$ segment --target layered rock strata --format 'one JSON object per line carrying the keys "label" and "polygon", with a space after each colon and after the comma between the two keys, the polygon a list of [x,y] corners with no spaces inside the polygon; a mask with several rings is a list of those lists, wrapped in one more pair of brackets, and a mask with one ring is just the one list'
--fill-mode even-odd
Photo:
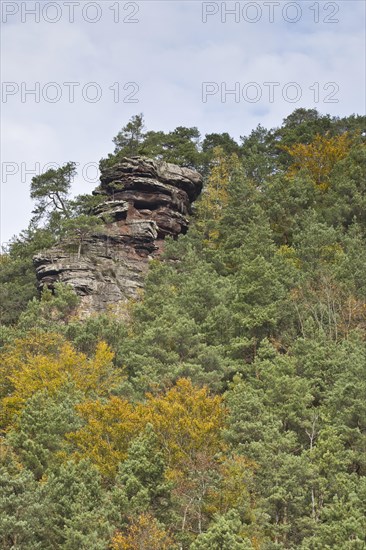
{"label": "layered rock strata", "polygon": [[123,160],[101,172],[101,184],[93,193],[103,199],[93,213],[105,222],[101,229],[89,235],[83,242],[80,255],[72,247],[72,243],[65,241],[58,246],[40,253],[33,258],[40,289],[47,287],[53,289],[55,282],[63,282],[71,285],[80,297],[80,315],[85,317],[95,312],[111,310],[118,314],[123,314],[126,302],[131,298],[137,297],[141,288],[148,268],[149,260],[158,257],[162,252],[164,238],[168,235],[175,237],[187,231],[192,202],[198,197],[202,188],[202,178],[198,172],[161,161],[156,161],[140,157],[124,158]]}

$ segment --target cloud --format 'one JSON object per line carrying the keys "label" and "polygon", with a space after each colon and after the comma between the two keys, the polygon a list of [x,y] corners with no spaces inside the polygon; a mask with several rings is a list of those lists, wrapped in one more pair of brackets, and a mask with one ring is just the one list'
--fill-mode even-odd
{"label": "cloud", "polygon": [[[21,23],[21,8],[25,3],[29,10],[35,2],[2,2],[18,6],[20,10],[3,25],[2,42],[2,77],[4,82],[14,82],[29,89],[38,82],[40,87],[40,102],[36,102],[32,95],[19,92],[2,103],[2,162],[24,163],[28,167],[53,161],[61,164],[70,160],[78,161],[81,167],[90,162],[96,162],[113,149],[112,138],[132,115],[142,111],[150,129],[167,131],[179,125],[198,126],[202,133],[227,131],[236,138],[249,132],[259,123],[268,127],[276,126],[297,107],[317,108],[322,112],[342,116],[364,112],[365,78],[365,42],[364,29],[365,3],[356,1],[340,2],[273,2],[274,20],[270,23],[268,6],[263,2],[240,2],[239,19],[234,15],[222,12],[222,4],[230,11],[238,2],[210,2],[211,8],[219,10],[204,23],[202,15],[208,5],[197,0],[121,2],[97,2],[101,10],[100,20],[94,24],[85,20],[85,2],[75,7],[74,22],[69,22],[67,2],[58,2],[61,12],[61,19],[52,25],[42,15],[38,24],[31,16],[25,16],[26,22]],[[2,182],[1,240],[5,241],[28,225],[32,207],[29,197],[30,175],[18,173]],[[248,101],[246,84],[254,82],[261,86],[262,96],[257,103]],[[81,171],[74,185],[75,193],[90,192],[95,185],[85,179]],[[220,92],[202,102],[202,82],[216,82]],[[297,90],[285,86],[294,81],[301,87],[301,99],[295,104],[287,99]],[[221,91],[235,88],[237,82],[240,88],[239,102],[230,93],[222,102]],[[50,82],[56,82],[61,92],[60,100],[54,103],[47,100],[58,89],[46,86]],[[124,87],[127,83],[136,83],[138,104],[127,102],[135,85]],[[98,91],[90,82],[96,82],[102,97],[96,102],[91,101],[93,92]],[[278,82],[271,102],[267,82]],[[66,82],[75,82],[73,104],[69,100],[70,86]],[[254,24],[245,19],[255,18],[254,3],[261,18]],[[296,23],[290,23],[299,8],[302,16]],[[336,103],[324,102],[333,90]],[[89,18],[94,18],[96,11],[91,7],[87,13]],[[327,87],[327,83],[335,83],[339,90]],[[56,17],[50,7],[48,17]],[[116,103],[116,89],[120,99]],[[42,9],[48,3],[40,3]]]}

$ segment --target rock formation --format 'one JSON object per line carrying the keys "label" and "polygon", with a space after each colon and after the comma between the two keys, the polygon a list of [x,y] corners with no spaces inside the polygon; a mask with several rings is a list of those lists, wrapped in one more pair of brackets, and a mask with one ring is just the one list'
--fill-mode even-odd
{"label": "rock formation", "polygon": [[142,287],[150,259],[158,257],[162,252],[164,238],[168,235],[175,237],[187,231],[188,227],[191,202],[197,198],[202,188],[202,178],[198,172],[161,161],[156,161],[140,157],[124,158],[123,160],[101,172],[101,185],[92,193],[104,198],[93,213],[105,222],[104,226],[88,236],[83,243],[81,255],[70,251],[69,242],[63,242],[58,246],[40,253],[33,258],[40,289],[47,287],[52,289],[56,281],[70,284],[81,298],[80,315],[85,316],[110,309],[118,314],[122,314],[127,300],[137,296]]}

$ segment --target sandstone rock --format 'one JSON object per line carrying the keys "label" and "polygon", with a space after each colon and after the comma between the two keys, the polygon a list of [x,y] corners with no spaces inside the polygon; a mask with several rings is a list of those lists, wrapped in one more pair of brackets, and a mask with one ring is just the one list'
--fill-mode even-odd
{"label": "sandstone rock", "polygon": [[197,171],[162,161],[157,161],[141,157],[123,158],[119,163],[105,170],[101,176],[101,189],[108,189],[111,185],[121,183],[123,184],[125,179],[135,181],[141,184],[141,180],[148,178],[155,181],[184,190],[188,195],[190,201],[194,201],[199,195],[202,189],[202,177]]}
{"label": "sandstone rock", "polygon": [[117,221],[121,219],[125,219],[127,216],[128,208],[128,204],[126,201],[116,200],[111,200],[101,203],[95,210],[95,215],[107,221],[110,219],[114,221]]}
{"label": "sandstone rock", "polygon": [[163,249],[163,239],[168,235],[175,237],[188,230],[191,202],[197,198],[202,188],[202,179],[199,173],[190,169],[141,157],[124,158],[115,165],[103,171],[101,175],[101,185],[93,192],[105,198],[95,210],[95,215],[105,221],[105,225],[97,232],[92,234],[84,241],[79,258],[75,245],[66,241],[55,247],[37,254],[33,259],[40,288],[47,287],[53,289],[55,282],[60,281],[71,285],[81,298],[80,315],[85,317],[97,312],[112,310],[116,313],[122,315],[127,301],[138,296],[141,291],[150,259],[158,257]]}

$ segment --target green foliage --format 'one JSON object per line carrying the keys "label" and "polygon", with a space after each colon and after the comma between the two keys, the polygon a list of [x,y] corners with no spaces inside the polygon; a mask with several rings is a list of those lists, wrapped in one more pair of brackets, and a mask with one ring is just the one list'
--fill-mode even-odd
{"label": "green foliage", "polygon": [[36,229],[31,225],[28,229],[12,240],[7,251],[0,255],[0,325],[9,325],[13,324],[18,320],[19,316],[26,307],[28,302],[37,295],[36,278],[32,260],[34,255],[41,250],[50,246],[54,243],[55,239],[51,232],[47,229]]}
{"label": "green foliage", "polygon": [[26,309],[20,315],[17,326],[18,335],[24,334],[33,329],[44,332],[66,330],[66,325],[72,317],[79,302],[79,298],[71,287],[62,283],[55,283],[53,293],[48,289],[43,289],[40,299],[33,298],[27,305]]}
{"label": "green foliage", "polygon": [[238,515],[234,510],[224,516],[218,517],[206,533],[199,535],[194,543],[190,545],[190,550],[210,550],[214,548],[218,550],[250,550],[254,548],[249,539],[246,538],[240,535],[240,532],[243,528]]}
{"label": "green foliage", "polygon": [[180,126],[169,132],[157,131],[150,131],[144,132],[145,127],[143,114],[133,116],[130,120],[113,139],[115,146],[114,154],[109,154],[107,159],[101,159],[100,167],[109,167],[124,157],[140,155],[177,164],[182,166],[199,169],[206,175],[213,160],[215,147],[220,147],[228,154],[239,154],[240,148],[233,138],[226,132],[221,134],[215,133],[207,134],[201,143],[200,131],[195,127],[184,127]]}
{"label": "green foliage", "polygon": [[[142,114],[132,118],[115,138],[116,152],[101,163],[112,164],[126,155],[141,154],[203,169],[206,187],[196,206],[188,235],[164,243],[164,262],[151,262],[142,298],[129,306],[129,319],[122,320],[106,312],[82,321],[74,316],[78,299],[70,288],[60,285],[36,299],[31,255],[52,244],[65,227],[81,248],[89,232],[99,230],[93,212],[99,199],[83,196],[70,201],[67,173],[36,179],[38,208],[49,218],[43,230],[32,227],[15,239],[0,260],[0,291],[2,298],[0,386],[4,433],[1,448],[0,545],[5,548],[54,549],[199,549],[314,550],[333,549],[360,550],[365,547],[366,449],[366,320],[365,117],[334,118],[311,109],[297,109],[276,129],[256,128],[238,144],[227,133],[206,135],[202,140],[197,128],[179,127],[170,132],[145,131]],[[58,187],[68,212],[68,218],[55,194],[52,208],[46,203]]]}
{"label": "green foliage", "polygon": [[115,149],[114,153],[123,156],[133,156],[139,154],[139,148],[144,137],[144,123],[143,114],[142,113],[132,117],[131,119],[113,139],[113,143],[115,144]]}
{"label": "green foliage", "polygon": [[176,164],[193,168],[198,166],[200,157],[198,149],[198,145],[200,137],[200,133],[196,127],[189,128],[183,127],[178,127],[173,131],[166,134],[159,132],[148,132],[144,143],[141,150],[142,154],[150,157],[152,153],[154,157]]}
{"label": "green foliage", "polygon": [[40,482],[36,481],[31,472],[21,466],[14,457],[10,448],[3,448],[0,472],[0,539],[2,548],[15,548],[44,549],[64,548],[70,550],[77,548],[105,550],[113,530],[113,523],[116,512],[106,497],[98,472],[87,462],[83,461],[78,464],[67,462],[51,472]]}
{"label": "green foliage", "polygon": [[67,240],[69,244],[75,242],[77,245],[77,251],[78,259],[80,259],[83,245],[87,237],[101,229],[104,225],[102,220],[96,216],[84,214],[81,214],[74,218],[69,218],[64,221],[62,225],[62,229],[63,235]]}
{"label": "green foliage", "polygon": [[[102,220],[93,215],[93,208],[100,202],[100,198],[81,196],[72,201],[70,197],[72,179],[76,174],[75,163],[70,162],[58,169],[51,169],[44,173],[34,177],[31,186],[31,198],[36,201],[35,214],[28,229],[22,232],[18,237],[14,237],[0,256],[0,325],[10,325],[17,322],[21,313],[25,310],[28,302],[38,296],[37,284],[33,262],[34,255],[44,249],[50,248],[60,239],[65,236],[76,244],[80,256],[83,244],[88,235],[102,226]],[[39,227],[40,222],[44,222],[43,227]]]}
{"label": "green foliage", "polygon": [[98,471],[85,460],[79,463],[67,462],[49,475],[42,488],[42,495],[48,511],[44,518],[41,530],[42,548],[49,549],[60,547],[69,550],[76,548],[87,550],[91,548],[98,550],[105,549],[112,532],[112,526],[109,518],[113,516],[113,509],[107,501]]}
{"label": "green foliage", "polygon": [[127,460],[120,465],[113,494],[114,500],[118,505],[126,519],[130,516],[133,517],[145,512],[150,512],[158,519],[167,521],[171,513],[171,495],[172,483],[167,482],[165,475],[166,466],[163,455],[159,447],[158,439],[151,425],[149,423],[143,432],[129,446]]}
{"label": "green foliage", "polygon": [[37,176],[34,176],[31,183],[31,198],[36,201],[36,206],[33,212],[35,215],[33,220],[36,225],[41,219],[46,219],[51,227],[56,228],[59,221],[63,217],[68,218],[70,214],[69,207],[69,197],[71,189],[71,182],[76,173],[76,164],[73,162],[69,162],[57,169],[51,169]]}
{"label": "green foliage", "polygon": [[82,400],[82,394],[75,391],[72,386],[62,388],[56,396],[51,396],[47,390],[36,393],[27,402],[19,418],[16,426],[8,435],[8,440],[24,466],[33,473],[36,479],[41,479],[47,469],[61,462],[61,452],[66,449],[64,435],[73,429],[77,429],[80,425],[80,420],[75,411],[75,405]]}
{"label": "green foliage", "polygon": [[2,445],[1,450],[0,483],[0,539],[2,548],[6,549],[11,548],[28,548],[31,550],[37,550],[42,548],[42,542],[36,534],[41,528],[42,522],[42,516],[46,517],[48,513],[43,501],[40,499],[39,486],[35,480],[31,472],[25,469],[16,461],[12,455],[11,450]]}

